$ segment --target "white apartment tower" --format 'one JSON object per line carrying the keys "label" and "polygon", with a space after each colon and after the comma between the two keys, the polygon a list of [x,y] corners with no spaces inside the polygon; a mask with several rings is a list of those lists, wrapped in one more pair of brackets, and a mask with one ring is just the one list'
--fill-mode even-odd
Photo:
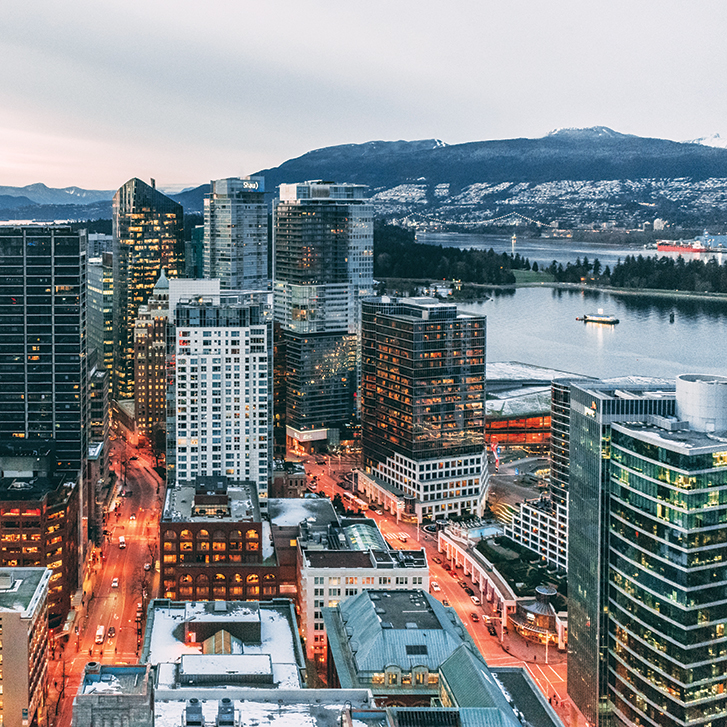
{"label": "white apartment tower", "polygon": [[260,177],[246,178],[229,178],[211,181],[211,193],[206,195],[204,203],[204,278],[219,278],[222,290],[267,290],[269,281],[268,270],[268,218],[267,207],[264,202],[264,179]]}
{"label": "white apartment tower", "polygon": [[272,474],[272,319],[269,302],[270,294],[223,294],[218,298],[190,298],[177,303],[175,314],[175,442],[176,478],[180,482],[193,480],[198,476],[224,475],[235,480],[256,482],[261,501],[267,499],[268,479]]}

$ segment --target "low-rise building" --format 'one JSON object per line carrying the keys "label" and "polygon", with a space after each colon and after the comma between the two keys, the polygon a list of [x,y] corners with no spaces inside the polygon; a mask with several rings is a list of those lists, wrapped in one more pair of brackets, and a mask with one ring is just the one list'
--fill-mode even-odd
{"label": "low-rise building", "polygon": [[0,665],[0,723],[5,727],[17,727],[37,723],[39,708],[42,704],[46,686],[48,663],[48,623],[47,600],[51,571],[45,568],[3,568],[0,572],[0,647],[2,658]]}
{"label": "low-rise building", "polygon": [[[16,475],[0,477],[0,567],[8,568],[48,567],[51,571],[48,596],[48,618],[51,629],[60,626],[70,608],[72,595],[79,583],[80,508],[79,497],[80,484],[63,475],[32,476],[31,471],[16,471]],[[34,461],[32,457],[25,460],[30,463]]]}
{"label": "low-rise building", "polygon": [[[281,563],[277,556],[269,521],[262,518],[255,483],[233,481],[223,476],[198,477],[192,482],[179,481],[167,490],[166,500],[160,523],[161,571],[161,593],[171,600],[237,600],[274,598],[283,593],[295,592],[296,573],[294,560],[289,558]],[[281,583],[287,584],[289,589],[279,587]]]}
{"label": "low-rise building", "polygon": [[298,462],[280,460],[276,460],[274,463],[272,482],[270,488],[270,497],[275,498],[302,498],[308,486],[308,477],[306,473],[304,465]]}
{"label": "low-rise building", "polygon": [[363,590],[374,589],[389,590],[417,588],[429,589],[429,571],[425,550],[390,550],[374,521],[366,518],[338,518],[329,500],[328,499],[276,500],[270,502],[269,511],[273,529],[293,535],[289,541],[297,543],[299,615],[308,657],[322,663],[326,658],[326,639],[322,609],[335,607],[342,599],[357,595]]}

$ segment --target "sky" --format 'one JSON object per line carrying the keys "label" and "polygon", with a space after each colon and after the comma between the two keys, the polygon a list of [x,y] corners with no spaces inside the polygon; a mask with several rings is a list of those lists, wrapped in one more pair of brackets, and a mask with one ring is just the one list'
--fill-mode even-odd
{"label": "sky", "polygon": [[727,132],[727,54],[724,50],[727,3],[718,1],[624,0],[507,0],[368,0],[358,3],[327,0],[123,0],[38,0],[4,3],[0,53],[0,185],[20,186],[41,181],[54,188],[74,185],[94,189],[115,189],[131,177],[154,178],[162,189],[180,189],[223,177],[249,175],[320,147],[377,140],[438,138],[449,144],[492,139],[542,136],[555,128],[603,125],[624,133],[680,140]]}

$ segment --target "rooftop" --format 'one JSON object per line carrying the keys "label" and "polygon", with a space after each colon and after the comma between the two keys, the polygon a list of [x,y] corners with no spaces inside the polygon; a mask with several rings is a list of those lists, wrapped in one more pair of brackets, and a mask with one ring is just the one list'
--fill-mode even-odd
{"label": "rooftop", "polygon": [[147,693],[148,685],[148,673],[149,669],[148,665],[132,666],[121,666],[101,665],[96,662],[91,662],[87,664],[80,688],[80,694],[87,695],[93,694],[114,695],[143,695]]}
{"label": "rooftop", "polygon": [[162,521],[170,522],[261,522],[256,484],[252,482],[234,482],[223,476],[196,478],[192,483],[179,483],[168,489]]}
{"label": "rooftop", "polygon": [[338,518],[330,500],[326,498],[311,498],[279,499],[272,498],[268,500],[268,512],[271,524],[278,527],[295,527],[306,520],[316,527],[325,528],[330,524],[338,522]]}
{"label": "rooftop", "polygon": [[[271,687],[294,689],[301,687],[304,661],[291,602],[283,599],[265,602],[244,601],[176,602],[161,599],[152,601],[141,660],[154,665],[160,665],[157,689],[176,689],[181,678],[191,679],[194,675],[208,675],[212,681],[219,675],[218,683],[224,683],[226,674],[230,673],[236,675],[228,681],[240,681],[240,675],[260,674],[260,663],[265,662],[268,675],[272,674]],[[231,653],[204,653],[209,636],[226,631],[236,637],[228,639]]]}
{"label": "rooftop", "polygon": [[[347,690],[336,689],[276,690],[272,696],[260,689],[227,687],[199,701],[205,725],[215,725],[219,707],[219,700],[225,698],[230,699],[236,718],[235,724],[241,727],[254,727],[273,724],[277,727],[339,727],[341,714],[345,708],[366,709],[372,706],[371,692],[363,689]],[[156,701],[154,727],[180,727],[184,724],[183,717],[189,698],[200,698],[198,690],[182,689],[175,695],[166,694],[165,699]]]}
{"label": "rooftop", "polygon": [[66,476],[44,477],[0,477],[0,500],[7,501],[38,501],[44,499],[49,493],[55,492],[62,486],[67,486],[71,489],[75,484]]}
{"label": "rooftop", "polygon": [[0,568],[0,612],[21,612],[22,618],[29,618],[35,610],[36,606],[45,594],[52,571],[45,568],[13,568]]}
{"label": "rooftop", "polygon": [[632,434],[657,446],[677,452],[693,456],[697,455],[723,451],[727,451],[727,432],[709,433],[688,429],[682,429],[668,430],[652,423],[624,423],[611,425],[617,430]]}

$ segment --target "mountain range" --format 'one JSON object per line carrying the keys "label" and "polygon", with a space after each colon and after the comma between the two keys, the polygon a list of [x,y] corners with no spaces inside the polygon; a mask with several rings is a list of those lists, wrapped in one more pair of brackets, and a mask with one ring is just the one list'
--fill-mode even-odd
{"label": "mountain range", "polygon": [[[449,145],[437,139],[410,141],[375,141],[317,149],[256,174],[264,176],[270,199],[280,183],[317,179],[367,184],[378,214],[390,218],[408,218],[422,224],[475,226],[492,223],[513,215],[562,226],[599,223],[638,224],[660,217],[678,225],[717,225],[727,213],[727,148],[719,135],[681,142],[623,134],[601,126],[584,129],[559,129],[537,139],[520,138]],[[17,219],[41,219],[32,212],[55,215],[45,219],[91,219],[93,215],[110,216],[111,191],[70,188],[56,190],[38,184],[17,188],[0,186],[0,215]],[[187,212],[201,212],[208,183],[170,196],[180,202]]]}

